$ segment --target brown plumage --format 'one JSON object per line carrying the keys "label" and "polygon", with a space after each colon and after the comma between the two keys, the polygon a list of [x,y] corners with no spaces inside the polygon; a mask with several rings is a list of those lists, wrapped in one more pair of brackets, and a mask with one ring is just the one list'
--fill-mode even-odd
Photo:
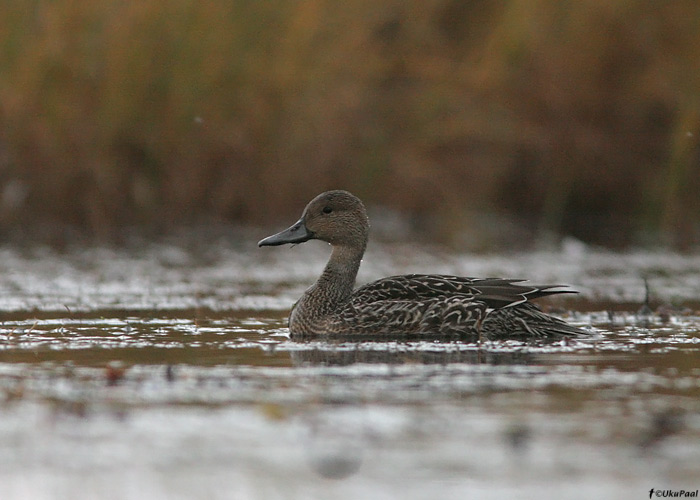
{"label": "brown plumage", "polygon": [[260,241],[258,246],[272,246],[318,239],[332,244],[332,254],[318,281],[308,289],[292,308],[289,319],[291,338],[307,338],[319,336],[376,338],[433,337],[468,338],[510,338],[568,336],[587,333],[545,313],[529,300],[553,294],[577,292],[561,289],[560,285],[529,286],[522,280],[490,278],[482,279],[443,275],[413,274],[383,278],[354,290],[355,280],[368,240],[369,222],[363,203],[349,192],[337,190],[320,194],[307,205],[298,221],[288,229]]}

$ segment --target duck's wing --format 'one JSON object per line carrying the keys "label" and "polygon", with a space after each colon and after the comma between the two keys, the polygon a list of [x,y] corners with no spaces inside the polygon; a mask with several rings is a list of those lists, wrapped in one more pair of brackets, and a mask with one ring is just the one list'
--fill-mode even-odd
{"label": "duck's wing", "polygon": [[497,309],[524,303],[531,299],[559,293],[576,293],[575,291],[562,289],[562,285],[535,285],[525,284],[525,280],[515,279],[487,278],[483,279],[445,275],[410,274],[384,278],[363,286],[356,290],[351,299],[352,304],[359,304],[383,301],[420,301],[435,298],[460,297],[462,301],[472,300],[482,302],[489,308]]}

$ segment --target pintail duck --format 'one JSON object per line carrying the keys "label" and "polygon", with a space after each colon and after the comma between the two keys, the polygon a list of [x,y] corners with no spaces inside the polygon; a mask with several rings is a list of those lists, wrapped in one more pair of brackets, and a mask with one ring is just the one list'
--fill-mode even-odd
{"label": "pintail duck", "polygon": [[526,285],[523,280],[490,278],[482,279],[444,275],[411,274],[384,278],[354,290],[355,280],[368,241],[369,221],[364,204],[348,191],[336,190],[319,194],[305,208],[300,219],[290,227],[259,242],[259,247],[301,243],[314,238],[332,244],[332,253],[322,274],[294,305],[289,316],[290,336],[295,339],[317,337],[400,338],[404,337],[497,338],[549,337],[578,335],[586,332],[544,313],[529,300],[560,293],[577,293],[571,290],[562,290],[562,285]]}

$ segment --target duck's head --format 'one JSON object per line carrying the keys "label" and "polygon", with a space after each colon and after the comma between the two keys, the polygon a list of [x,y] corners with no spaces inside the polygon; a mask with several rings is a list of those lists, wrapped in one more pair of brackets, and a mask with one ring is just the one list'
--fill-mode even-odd
{"label": "duck's head", "polygon": [[369,222],[365,208],[361,200],[347,191],[335,190],[322,193],[311,200],[304,210],[300,219],[288,229],[263,239],[259,242],[258,246],[272,246],[290,243],[301,243],[312,239],[316,239],[327,242],[335,246],[348,246],[365,249],[369,228]]}

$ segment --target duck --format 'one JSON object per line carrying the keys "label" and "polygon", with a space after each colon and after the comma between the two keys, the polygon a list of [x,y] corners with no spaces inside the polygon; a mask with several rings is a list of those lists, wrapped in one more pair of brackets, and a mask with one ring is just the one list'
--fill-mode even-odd
{"label": "duck", "polygon": [[416,338],[445,338],[473,340],[569,337],[582,335],[587,332],[543,311],[531,300],[556,294],[578,293],[564,285],[530,285],[524,279],[479,278],[437,274],[410,274],[386,277],[355,288],[358,271],[368,243],[370,223],[365,206],[359,198],[345,190],[331,190],[318,195],[306,205],[299,220],[286,229],[258,241],[258,247],[298,244],[311,240],[325,241],[332,249],[328,262],[316,282],[306,290],[290,311],[288,325],[291,339],[337,338],[388,339]]}

